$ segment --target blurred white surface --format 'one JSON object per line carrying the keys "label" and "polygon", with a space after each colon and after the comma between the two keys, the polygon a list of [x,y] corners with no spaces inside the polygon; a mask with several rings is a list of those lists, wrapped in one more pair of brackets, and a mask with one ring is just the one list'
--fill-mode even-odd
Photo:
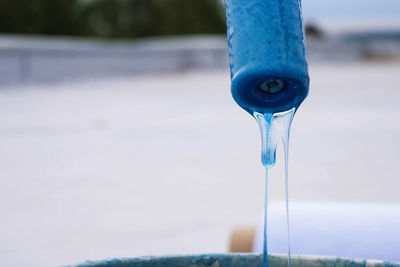
{"label": "blurred white surface", "polygon": [[[291,238],[291,251],[292,255],[298,254],[330,256],[337,256],[350,258],[371,259],[379,259],[394,262],[400,262],[400,229],[400,204],[375,204],[325,203],[300,202],[290,205],[290,215],[292,223],[290,228]],[[268,243],[269,253],[284,254],[288,253],[285,206],[278,203],[273,203],[269,206]],[[257,253],[263,253],[263,221],[261,218],[254,244],[253,251]]]}
{"label": "blurred white surface", "polygon": [[[264,201],[264,171],[260,162],[260,138],[256,122],[235,104],[229,92],[229,76],[227,72],[214,71],[153,76],[146,76],[120,80],[114,79],[1,88],[0,93],[0,211],[2,215],[0,231],[0,256],[5,266],[53,266],[80,262],[85,260],[157,254],[223,252],[227,250],[230,231],[237,224],[257,224]],[[310,94],[295,116],[292,132],[290,162],[290,199],[294,202],[302,200],[322,203],[326,201],[399,203],[400,137],[399,117],[400,113],[400,65],[350,65],[313,65],[310,70],[311,80]],[[271,199],[282,198],[282,159],[271,173]]]}

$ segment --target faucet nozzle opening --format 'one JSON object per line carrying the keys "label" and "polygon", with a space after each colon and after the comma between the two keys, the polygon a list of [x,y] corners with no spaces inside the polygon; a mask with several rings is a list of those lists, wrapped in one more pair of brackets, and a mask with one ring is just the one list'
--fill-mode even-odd
{"label": "faucet nozzle opening", "polygon": [[283,80],[279,79],[273,79],[275,80],[270,80],[263,82],[258,85],[258,89],[262,92],[268,94],[275,94],[279,92],[284,89],[285,85],[285,83]]}

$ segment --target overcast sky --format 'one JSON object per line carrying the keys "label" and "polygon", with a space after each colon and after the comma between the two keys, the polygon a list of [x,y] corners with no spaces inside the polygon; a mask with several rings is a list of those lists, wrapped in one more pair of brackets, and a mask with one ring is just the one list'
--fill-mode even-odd
{"label": "overcast sky", "polygon": [[348,28],[351,30],[353,28],[388,28],[400,30],[400,0],[303,0],[303,15],[306,22],[312,21],[320,23],[325,26],[334,30],[338,29],[342,30]]}

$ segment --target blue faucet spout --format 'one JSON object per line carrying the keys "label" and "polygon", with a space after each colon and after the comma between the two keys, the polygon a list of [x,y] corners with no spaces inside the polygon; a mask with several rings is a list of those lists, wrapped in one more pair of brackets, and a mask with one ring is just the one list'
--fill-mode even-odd
{"label": "blue faucet spout", "polygon": [[229,49],[231,78],[232,82],[231,86],[232,96],[239,105],[251,114],[255,112],[266,113],[272,113],[286,111],[292,108],[297,108],[307,96],[309,87],[308,64],[307,66],[303,24],[301,12],[301,4],[299,0],[226,0],[227,33]]}

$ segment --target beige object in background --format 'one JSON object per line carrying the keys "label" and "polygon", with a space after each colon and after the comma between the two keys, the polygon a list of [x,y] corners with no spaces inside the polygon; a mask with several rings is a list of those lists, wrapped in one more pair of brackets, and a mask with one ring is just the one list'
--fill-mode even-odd
{"label": "beige object in background", "polygon": [[236,227],[233,231],[231,237],[230,243],[230,247],[229,251],[232,252],[252,252],[253,250],[253,246],[254,240],[256,233],[256,227],[254,226],[242,226],[240,227]]}

